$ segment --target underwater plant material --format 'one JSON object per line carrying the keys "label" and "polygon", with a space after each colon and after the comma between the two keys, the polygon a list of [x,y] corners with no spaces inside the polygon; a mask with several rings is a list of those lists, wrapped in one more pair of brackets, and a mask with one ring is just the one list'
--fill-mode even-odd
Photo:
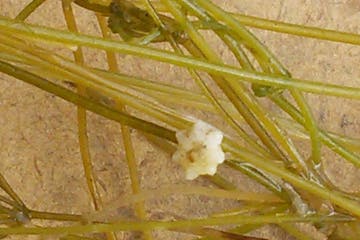
{"label": "underwater plant material", "polygon": [[180,164],[185,169],[185,178],[188,180],[192,180],[196,178],[200,175],[204,175],[206,174],[213,175],[216,173],[218,165],[224,162],[225,158],[225,155],[221,147],[221,143],[223,138],[223,133],[211,125],[200,120],[198,120],[191,128],[179,131],[175,134],[178,142],[178,147],[175,153],[173,154],[172,159]]}
{"label": "underwater plant material", "polygon": [[105,6],[109,6],[109,5],[111,2],[111,0],[89,0],[89,3],[92,4],[97,4]]}

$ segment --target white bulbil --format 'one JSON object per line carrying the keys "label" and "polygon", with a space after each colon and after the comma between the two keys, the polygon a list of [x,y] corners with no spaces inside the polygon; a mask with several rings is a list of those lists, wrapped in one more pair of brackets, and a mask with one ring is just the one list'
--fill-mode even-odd
{"label": "white bulbil", "polygon": [[225,155],[221,147],[221,143],[223,138],[223,133],[212,126],[200,120],[199,120],[189,129],[181,130],[176,133],[176,137],[178,141],[178,146],[177,151],[173,154],[172,159],[180,164],[185,170],[185,179],[192,180],[201,175],[207,174],[212,175],[216,174],[217,166],[225,160]]}

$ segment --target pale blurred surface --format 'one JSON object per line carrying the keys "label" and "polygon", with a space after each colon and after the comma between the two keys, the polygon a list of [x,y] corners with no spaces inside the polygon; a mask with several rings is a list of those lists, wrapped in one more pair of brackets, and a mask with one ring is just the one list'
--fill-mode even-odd
{"label": "pale blurred surface", "polygon": [[[47,211],[81,213],[89,211],[91,207],[82,169],[77,137],[76,110],[74,106],[19,81],[0,74],[0,169],[15,190],[30,208]],[[296,78],[300,78],[360,87],[360,46],[327,42],[258,30],[253,30],[284,64]],[[261,0],[223,1],[217,0],[219,4],[230,10],[271,19],[356,33],[360,34],[360,2],[356,0],[343,1],[323,0],[277,0],[273,1]],[[93,114],[89,114],[89,133],[91,153],[104,202],[112,202],[120,195],[131,191],[121,138],[119,125]],[[360,138],[360,104],[355,101],[306,94],[317,120],[322,127],[343,134]],[[136,147],[136,155],[140,170],[142,187],[146,189],[153,188],[166,184],[185,182],[180,168],[170,161],[170,156],[148,144],[143,136],[133,130],[133,135]],[[178,196],[152,202],[152,206],[159,206],[164,212],[171,211],[183,216],[194,217],[203,216],[212,212],[235,207],[237,203],[230,201],[210,200],[206,198]],[[136,57],[120,56],[120,67],[129,73],[163,81],[168,81],[189,87],[193,85],[180,80],[183,71],[164,64],[157,64],[150,61],[143,65]],[[325,152],[327,172],[332,178],[335,184],[350,191],[360,191],[360,173],[350,165]],[[63,29],[67,28],[62,14],[60,1],[49,0],[28,18],[29,22]],[[75,6],[75,11],[81,32],[98,35],[99,31],[95,16]],[[0,15],[14,17],[30,1],[20,0],[0,0]],[[94,66],[105,68],[104,53],[87,49],[85,55],[87,64]],[[290,239],[279,229],[267,227],[261,231],[261,236],[279,240]],[[243,189],[254,188],[255,183],[244,177],[236,177],[243,185]],[[159,239],[170,239],[170,235],[158,232]],[[197,180],[197,184],[208,184],[203,180]],[[61,52],[70,57],[70,52]]]}

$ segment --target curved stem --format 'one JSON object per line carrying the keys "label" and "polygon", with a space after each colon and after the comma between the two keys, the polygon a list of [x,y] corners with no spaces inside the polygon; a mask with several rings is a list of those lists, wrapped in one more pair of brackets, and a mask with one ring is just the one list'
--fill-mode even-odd
{"label": "curved stem", "polygon": [[[199,74],[195,70],[188,68],[188,71],[196,83],[210,102],[214,107],[244,140],[248,144],[257,151],[261,152],[265,156],[269,156],[269,152],[268,152],[250,136],[246,132],[238,123],[234,118],[222,105],[217,99],[214,94]],[[181,55],[185,55],[179,46],[175,39],[171,34],[167,34],[167,26],[162,21],[148,0],[144,0],[144,3],[150,14],[153,18],[157,25],[161,27],[163,32],[166,36],[165,37],[170,43],[175,52]],[[190,39],[181,43],[184,45],[184,46],[190,53],[196,57],[203,57],[203,55],[199,49],[198,49]]]}
{"label": "curved stem", "polygon": [[[223,21],[230,26],[234,33],[234,37],[238,37],[237,41],[243,42],[251,52],[253,52],[255,57],[265,72],[271,73],[271,71],[282,75],[286,77],[290,76],[289,72],[284,67],[258,39],[246,29],[238,23],[233,18],[220,8],[208,1],[207,2],[201,1],[197,1],[207,12],[209,14],[213,15],[216,20]],[[301,93],[296,89],[289,89],[292,95],[299,106],[306,120],[305,125],[310,133],[312,144],[313,160],[318,164],[320,161],[320,143],[318,129],[314,120],[312,114]],[[283,145],[291,152],[297,153],[295,146],[289,140],[288,144]],[[251,65],[246,58],[238,61],[248,63],[243,65],[246,70],[253,70],[253,68],[248,66]],[[302,168],[309,172],[305,162],[300,158],[295,156],[295,160],[300,159],[298,162],[301,164]],[[178,0],[188,4],[188,0]],[[196,9],[194,5],[192,9]],[[244,57],[240,54],[239,57]],[[230,41],[229,44],[234,43]],[[212,21],[216,21],[212,19]],[[299,156],[299,154],[295,155]]]}
{"label": "curved stem", "polygon": [[[330,149],[338,154],[348,161],[355,165],[356,167],[360,167],[360,156],[355,154],[354,153],[349,151],[340,144],[340,141],[337,140],[339,137],[333,135],[329,135],[326,131],[320,129],[319,136],[322,142],[330,148]],[[302,125],[305,125],[303,116],[301,116],[300,112],[290,104],[287,100],[282,97],[272,97],[272,100],[280,107],[286,112],[296,121]]]}
{"label": "curved stem", "polygon": [[[296,24],[289,23],[252,16],[237,13],[227,12],[239,21],[243,25],[260,29],[273,31],[283,33],[312,38],[331,41],[347,43],[351,44],[360,45],[360,35],[356,34],[321,28],[317,27],[313,27]],[[164,5],[159,2],[156,2],[152,5],[160,12],[168,12],[168,9]],[[137,5],[140,0],[133,0]]]}
{"label": "curved stem", "polygon": [[26,6],[15,18],[16,20],[20,20],[23,21],[32,13],[42,4],[47,0],[33,0],[27,5]]}
{"label": "curved stem", "polygon": [[[277,157],[284,159],[286,158],[281,151],[275,142],[273,138],[283,139],[274,124],[265,114],[263,110],[257,102],[248,92],[244,85],[228,82],[228,79],[216,76],[211,76],[215,82],[230,100],[238,111],[241,113],[244,118],[268,149]],[[165,4],[169,7],[169,10],[175,18],[182,26],[198,49],[199,55],[204,57],[212,62],[219,63],[223,62],[220,59],[194,27],[187,19],[185,15],[179,10],[176,4],[168,0],[163,0]],[[193,48],[189,50],[189,47],[188,49],[193,55],[196,49]]]}

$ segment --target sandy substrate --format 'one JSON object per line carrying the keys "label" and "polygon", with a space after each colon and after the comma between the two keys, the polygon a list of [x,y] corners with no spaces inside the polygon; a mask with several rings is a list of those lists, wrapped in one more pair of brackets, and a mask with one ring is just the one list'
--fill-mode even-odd
{"label": "sandy substrate", "polygon": [[[77,137],[76,110],[74,106],[44,92],[0,73],[0,170],[14,189],[30,208],[47,211],[74,213],[84,213],[92,210],[82,168]],[[352,86],[360,86],[360,47],[348,44],[342,44],[315,40],[258,30],[252,31],[267,45],[296,78],[306,79]],[[283,21],[356,33],[360,34],[360,2],[356,0],[341,1],[319,0],[234,0],[222,1],[218,0],[219,4],[229,10]],[[91,152],[100,190],[104,203],[114,206],[120,195],[131,191],[120,132],[120,125],[90,113],[89,118],[89,135]],[[149,144],[143,136],[135,131],[131,131],[136,147],[136,155],[139,167],[142,188],[149,189],[174,183],[185,183],[181,169],[174,163],[169,160],[170,156]],[[360,138],[360,107],[359,102],[330,97],[322,97],[306,94],[316,118],[321,126],[332,131]],[[203,197],[192,197],[176,196],[154,201],[147,207],[152,214],[167,215],[175,213],[181,216],[198,217],[214,212],[236,207],[238,202],[214,200]],[[149,61],[144,62],[134,57],[119,55],[121,69],[125,72],[164,82],[171,82],[181,86],[193,87],[188,77],[183,77],[184,71],[174,67]],[[326,171],[336,185],[349,191],[360,191],[360,173],[353,167],[324,150],[324,159]],[[63,29],[67,28],[62,14],[60,1],[49,0],[29,18],[29,22]],[[99,31],[95,16],[75,6],[80,32],[99,35]],[[0,14],[13,18],[29,1],[23,0],[0,0]],[[86,64],[106,68],[104,53],[91,49],[85,49]],[[292,239],[279,229],[272,227],[264,227],[258,236],[281,240]],[[243,176],[231,176],[233,180],[241,183],[241,189],[261,189],[252,181]],[[173,236],[168,233],[156,233],[159,239],[188,239],[185,235]],[[119,209],[111,211],[113,216],[127,216],[127,210]],[[197,116],[216,123],[216,119],[200,112]],[[218,52],[226,59],[228,53],[220,46]],[[209,185],[206,180],[200,179],[195,182],[200,185]],[[60,51],[63,55],[71,56],[70,52]],[[220,170],[232,174],[225,168]],[[156,212],[151,210],[156,208],[162,209]],[[210,42],[216,45],[216,39]],[[125,234],[124,240],[129,236]]]}

